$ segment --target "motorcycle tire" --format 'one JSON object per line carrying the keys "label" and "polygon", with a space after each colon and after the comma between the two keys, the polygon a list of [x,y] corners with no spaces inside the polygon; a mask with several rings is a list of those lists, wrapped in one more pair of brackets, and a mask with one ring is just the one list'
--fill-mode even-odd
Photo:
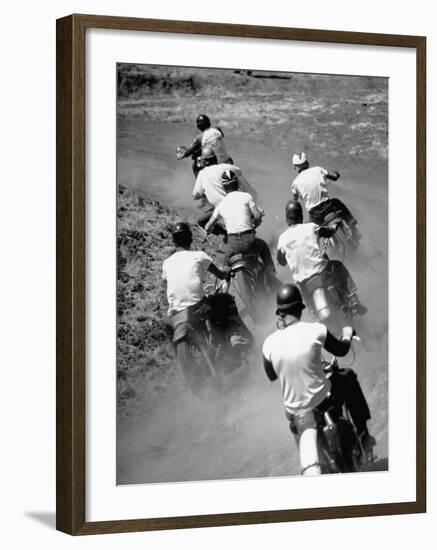
{"label": "motorcycle tire", "polygon": [[359,463],[356,459],[351,446],[345,446],[342,440],[340,444],[340,448],[334,450],[329,448],[328,444],[322,435],[319,442],[319,451],[318,449],[322,471],[323,474],[346,473],[350,473],[359,471]]}
{"label": "motorcycle tire", "polygon": [[188,386],[193,393],[197,395],[201,393],[206,387],[211,376],[202,351],[193,341],[183,340],[177,344],[176,353],[177,361],[180,367],[185,380]]}
{"label": "motorcycle tire", "polygon": [[246,314],[250,317],[253,322],[257,322],[257,313],[255,291],[254,284],[251,276],[244,268],[235,273],[234,283],[236,287],[237,294],[241,301]]}

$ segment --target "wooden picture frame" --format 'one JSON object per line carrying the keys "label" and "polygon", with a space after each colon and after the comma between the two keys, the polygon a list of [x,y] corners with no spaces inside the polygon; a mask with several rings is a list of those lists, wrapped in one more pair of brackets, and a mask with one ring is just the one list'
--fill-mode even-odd
{"label": "wooden picture frame", "polygon": [[[74,535],[280,522],[426,512],[426,306],[426,250],[426,41],[425,37],[257,26],[86,15],[71,15],[57,21],[57,259],[57,530]],[[416,396],[417,400],[416,423],[416,499],[411,502],[252,512],[94,522],[86,522],[85,458],[86,401],[85,396],[85,259],[86,253],[85,212],[85,168],[86,160],[85,135],[85,31],[90,28],[172,33],[318,42],[336,44],[372,45],[412,49],[416,51],[417,119],[417,177],[416,181],[417,201],[417,236],[416,289],[417,319]]]}

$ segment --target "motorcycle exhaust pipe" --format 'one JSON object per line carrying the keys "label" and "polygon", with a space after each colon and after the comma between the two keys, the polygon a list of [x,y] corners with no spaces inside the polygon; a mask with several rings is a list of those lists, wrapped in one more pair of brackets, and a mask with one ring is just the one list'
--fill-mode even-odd
{"label": "motorcycle exhaust pipe", "polygon": [[326,321],[330,317],[331,313],[327,300],[324,288],[318,287],[313,292],[313,301],[316,312],[318,317],[320,321]]}

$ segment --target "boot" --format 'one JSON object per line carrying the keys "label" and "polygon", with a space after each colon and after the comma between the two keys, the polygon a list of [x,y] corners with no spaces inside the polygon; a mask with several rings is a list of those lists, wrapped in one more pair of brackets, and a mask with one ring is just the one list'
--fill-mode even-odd
{"label": "boot", "polygon": [[353,238],[358,242],[362,237],[362,236],[357,227],[357,221],[354,217],[353,219],[347,221],[348,224],[351,230]]}
{"label": "boot", "polygon": [[373,448],[376,444],[376,441],[374,437],[370,435],[366,428],[366,430],[360,434],[359,435],[360,441],[365,452],[367,453],[371,452]]}
{"label": "boot", "polygon": [[358,294],[352,294],[349,298],[350,303],[353,315],[359,315],[361,316],[366,314],[368,310],[360,301],[357,295]]}

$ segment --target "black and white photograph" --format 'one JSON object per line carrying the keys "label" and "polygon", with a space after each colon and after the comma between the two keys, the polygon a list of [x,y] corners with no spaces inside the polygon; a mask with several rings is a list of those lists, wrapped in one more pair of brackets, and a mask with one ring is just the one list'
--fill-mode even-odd
{"label": "black and white photograph", "polygon": [[116,65],[117,91],[117,388],[116,481],[119,485],[361,473],[389,470],[388,363],[389,324],[388,319],[388,77],[276,72],[242,68],[206,68],[125,63]]}

